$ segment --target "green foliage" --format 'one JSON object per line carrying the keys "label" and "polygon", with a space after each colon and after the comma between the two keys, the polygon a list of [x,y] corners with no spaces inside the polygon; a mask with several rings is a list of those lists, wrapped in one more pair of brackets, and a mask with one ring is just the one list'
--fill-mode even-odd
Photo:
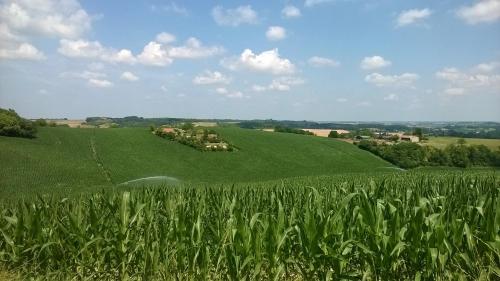
{"label": "green foliage", "polygon": [[48,125],[46,120],[42,118],[40,118],[33,122],[36,126],[40,127],[44,127]]}
{"label": "green foliage", "polygon": [[[205,128],[201,128],[195,129],[193,124],[188,125],[184,124],[181,129],[175,128],[173,132],[165,132],[164,128],[160,127],[154,131],[154,134],[158,136],[172,141],[176,141],[180,143],[196,149],[202,151],[234,151],[234,146],[221,138],[215,130],[209,130]],[[185,128],[191,128],[189,129],[183,129]]]}
{"label": "green foliage", "polygon": [[0,165],[0,198],[12,197],[35,192],[55,192],[63,194],[74,193],[91,190],[109,189],[110,185],[98,164],[96,157],[109,172],[113,185],[136,179],[154,176],[169,176],[185,181],[216,183],[232,182],[249,182],[312,175],[330,175],[349,172],[356,173],[369,171],[391,171],[392,165],[361,150],[350,144],[326,138],[312,138],[307,136],[291,134],[279,134],[235,128],[215,128],[216,132],[224,139],[238,147],[237,153],[204,153],[172,141],[167,141],[154,135],[145,128],[95,129],[58,128],[40,128],[37,139],[31,140],[15,138],[0,137],[0,163],[10,163],[6,165]]}
{"label": "green foliage", "polygon": [[294,134],[309,135],[315,135],[311,132],[299,129],[290,128],[288,127],[276,126],[274,129],[275,132],[290,133]]}
{"label": "green foliage", "polygon": [[408,143],[404,142],[392,145],[380,144],[374,141],[361,141],[358,145],[359,148],[369,151],[394,164],[402,168],[415,168],[421,166],[449,166],[465,168],[472,166],[498,166],[498,156],[500,152],[494,152],[483,145],[457,145],[453,144],[449,145],[443,150],[437,148],[426,146],[422,146],[415,143]]}
{"label": "green foliage", "polygon": [[29,138],[35,138],[36,131],[36,127],[31,121],[21,118],[14,110],[10,109],[8,110],[0,108],[0,136],[18,137]]}
{"label": "green foliage", "polygon": [[328,136],[330,138],[339,138],[340,136],[337,131],[332,130],[332,132],[331,130]]}
{"label": "green foliage", "polygon": [[500,202],[499,179],[493,175],[470,173],[443,174],[413,173],[375,177],[358,175],[299,179],[257,184],[204,186],[173,186],[117,192],[104,192],[71,198],[41,196],[36,199],[0,204],[0,266],[12,272],[21,272],[23,279],[70,280],[498,280],[500,276]]}

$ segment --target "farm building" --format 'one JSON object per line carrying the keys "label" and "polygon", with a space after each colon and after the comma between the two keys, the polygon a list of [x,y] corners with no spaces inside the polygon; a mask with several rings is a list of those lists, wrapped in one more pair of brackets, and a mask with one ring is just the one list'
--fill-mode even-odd
{"label": "farm building", "polygon": [[171,127],[167,128],[162,128],[162,132],[165,133],[173,133],[174,132],[174,128],[169,128]]}
{"label": "farm building", "polygon": [[418,143],[419,141],[419,137],[417,136],[406,135],[402,135],[400,138],[401,141],[405,141],[414,143]]}

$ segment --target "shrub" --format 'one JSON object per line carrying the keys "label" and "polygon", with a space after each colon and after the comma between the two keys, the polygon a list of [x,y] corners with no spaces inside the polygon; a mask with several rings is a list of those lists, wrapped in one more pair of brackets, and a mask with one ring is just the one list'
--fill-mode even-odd
{"label": "shrub", "polygon": [[8,110],[0,108],[0,135],[14,137],[34,138],[36,133],[36,129],[35,125],[31,121],[21,118],[14,110],[10,109]]}

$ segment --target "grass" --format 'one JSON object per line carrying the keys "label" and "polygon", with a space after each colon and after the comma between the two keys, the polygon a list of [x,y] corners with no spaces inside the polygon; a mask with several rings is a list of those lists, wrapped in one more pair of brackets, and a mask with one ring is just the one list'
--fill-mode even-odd
{"label": "grass", "polygon": [[71,199],[45,195],[33,200],[0,204],[0,267],[21,274],[28,280],[400,280],[498,280],[500,276],[500,178],[488,172],[466,171],[462,172],[430,173],[412,172],[388,175],[346,175],[298,178],[249,184],[226,184],[210,185],[194,184],[82,195]]}
{"label": "grass", "polygon": [[145,128],[101,129],[41,128],[37,138],[32,140],[16,138],[0,137],[0,162],[9,164],[0,166],[0,197],[13,197],[36,193],[56,192],[64,194],[83,191],[92,191],[109,188],[125,182],[146,177],[165,176],[175,178],[183,182],[228,183],[263,181],[283,178],[348,173],[392,171],[392,165],[352,145],[335,140],[317,137],[288,134],[271,134],[255,130],[247,130],[236,128],[216,128],[220,135],[238,148],[237,152],[201,152],[176,142],[171,142],[153,135]]}
{"label": "grass", "polygon": [[[424,144],[433,146],[437,148],[444,149],[447,145],[452,144],[456,144],[457,142],[460,138],[454,137],[429,137],[429,140],[424,142]],[[487,146],[489,148],[494,151],[499,149],[500,145],[500,139],[492,139],[470,138],[463,138],[466,140],[466,144],[483,145]]]}

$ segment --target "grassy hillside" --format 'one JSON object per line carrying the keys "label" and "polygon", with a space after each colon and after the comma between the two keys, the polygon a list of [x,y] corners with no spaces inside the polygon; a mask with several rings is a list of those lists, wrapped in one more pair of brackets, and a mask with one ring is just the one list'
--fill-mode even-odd
{"label": "grassy hillside", "polygon": [[350,172],[389,171],[391,165],[352,145],[331,139],[291,134],[281,134],[235,128],[217,128],[221,136],[239,148],[238,152],[201,152],[175,142],[171,142],[153,135],[145,128],[101,129],[41,128],[37,139],[30,140],[15,138],[0,137],[0,162],[9,164],[0,166],[0,194],[9,195],[19,192],[39,191],[39,192],[69,189],[97,189],[118,184],[135,179],[154,176],[167,176],[176,178],[182,181],[207,182],[237,182],[258,181],[312,175],[326,175]]}

